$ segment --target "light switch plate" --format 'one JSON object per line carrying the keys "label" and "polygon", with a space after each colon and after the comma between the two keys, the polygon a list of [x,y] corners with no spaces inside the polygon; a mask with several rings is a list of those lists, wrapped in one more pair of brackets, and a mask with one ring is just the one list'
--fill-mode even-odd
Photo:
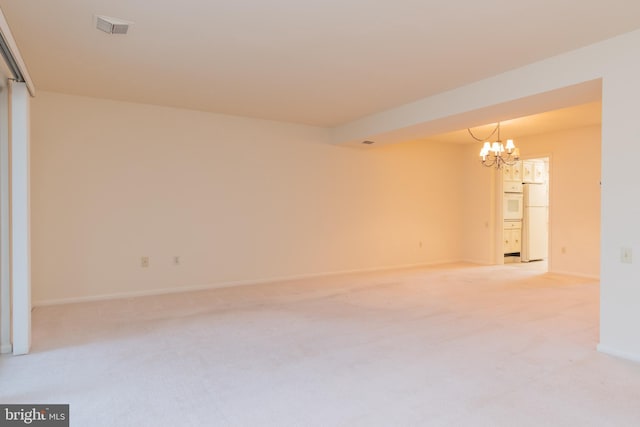
{"label": "light switch plate", "polygon": [[624,248],[621,248],[620,260],[622,263],[626,263],[631,264],[632,262],[632,249],[627,247],[622,247]]}

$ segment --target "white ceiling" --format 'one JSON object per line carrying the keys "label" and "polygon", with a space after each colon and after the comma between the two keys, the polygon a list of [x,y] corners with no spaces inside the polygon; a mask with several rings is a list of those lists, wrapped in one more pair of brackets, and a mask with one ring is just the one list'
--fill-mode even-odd
{"label": "white ceiling", "polygon": [[[37,89],[323,126],[335,126],[613,36],[640,28],[640,1],[622,0],[389,0],[242,0],[180,0],[0,0],[0,7],[7,18]],[[95,29],[94,14],[117,17],[135,22],[128,35],[108,35]]]}

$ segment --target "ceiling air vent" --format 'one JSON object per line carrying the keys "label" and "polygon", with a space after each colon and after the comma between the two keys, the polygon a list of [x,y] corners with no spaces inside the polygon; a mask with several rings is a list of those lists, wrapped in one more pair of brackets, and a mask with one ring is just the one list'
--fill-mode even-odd
{"label": "ceiling air vent", "polygon": [[111,34],[127,34],[128,29],[132,22],[126,21],[121,19],[104,16],[96,16],[96,28],[106,33]]}

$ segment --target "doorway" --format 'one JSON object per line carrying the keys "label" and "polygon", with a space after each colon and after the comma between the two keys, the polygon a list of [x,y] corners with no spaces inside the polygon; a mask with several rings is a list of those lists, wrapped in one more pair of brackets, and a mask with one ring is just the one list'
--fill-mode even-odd
{"label": "doorway", "polygon": [[502,208],[499,212],[502,216],[502,252],[504,264],[523,265],[544,271],[548,271],[549,247],[549,221],[550,157],[532,157],[523,159],[503,169],[503,181]]}

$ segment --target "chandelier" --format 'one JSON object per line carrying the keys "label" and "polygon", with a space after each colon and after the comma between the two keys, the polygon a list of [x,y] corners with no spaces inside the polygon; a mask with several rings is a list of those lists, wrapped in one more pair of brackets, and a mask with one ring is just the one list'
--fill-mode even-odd
{"label": "chandelier", "polygon": [[[498,122],[492,133],[485,138],[478,138],[472,133],[471,129],[467,129],[470,135],[477,141],[484,142],[482,149],[480,151],[480,160],[482,164],[487,167],[494,167],[498,169],[505,165],[514,165],[519,159],[519,149],[515,147],[514,143],[512,139],[507,140],[506,145],[502,143],[500,136],[500,122]],[[497,140],[494,142],[487,141],[497,132]]]}

